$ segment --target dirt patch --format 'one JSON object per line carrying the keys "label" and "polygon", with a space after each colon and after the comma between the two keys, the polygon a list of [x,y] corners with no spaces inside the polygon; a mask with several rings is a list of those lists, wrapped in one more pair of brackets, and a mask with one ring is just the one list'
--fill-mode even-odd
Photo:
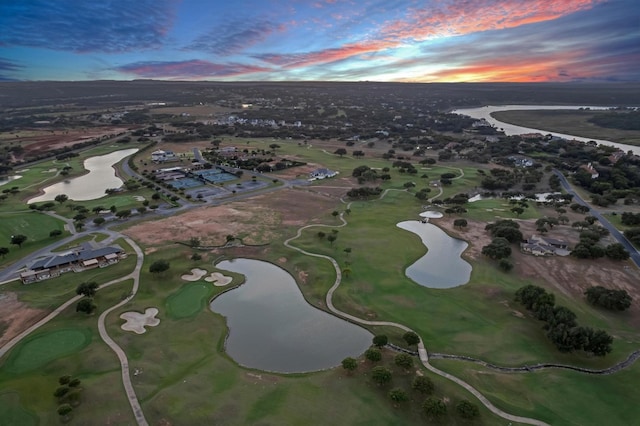
{"label": "dirt patch", "polygon": [[300,283],[305,284],[307,283],[308,273],[304,271],[300,271],[298,273],[298,277]]}
{"label": "dirt patch", "polygon": [[233,235],[247,244],[265,244],[271,242],[280,235],[282,226],[300,226],[312,222],[320,216],[329,214],[337,205],[336,200],[322,195],[302,190],[284,189],[276,192],[258,196],[245,200],[214,207],[202,207],[168,218],[137,224],[123,232],[143,244],[150,246],[164,245],[169,242],[188,242],[191,237],[199,238],[203,246],[225,245],[227,235]]}
{"label": "dirt patch", "polygon": [[0,312],[2,312],[2,316],[0,319],[0,347],[1,347],[22,332],[45,316],[48,312],[43,310],[31,308],[24,303],[18,300],[16,293],[10,292],[0,293]]}
{"label": "dirt patch", "polygon": [[[629,311],[631,323],[640,326],[640,288],[637,284],[640,280],[640,272],[630,261],[620,262],[603,258],[594,260],[577,259],[570,256],[562,257],[558,256],[540,257],[521,253],[515,244],[512,248],[512,258],[515,268],[511,273],[527,279],[544,282],[566,296],[573,298],[584,298],[584,291],[591,286],[600,285],[608,288],[625,290],[630,294],[634,301]],[[467,228],[463,230],[454,228],[453,223],[454,218],[444,218],[430,221],[436,225],[442,228],[451,235],[469,242],[469,247],[462,256],[472,260],[478,260],[484,257],[481,252],[483,246],[491,242],[490,234],[484,230],[486,223],[469,220]],[[547,236],[568,241],[571,248],[578,242],[579,231],[569,226],[555,226]],[[522,232],[525,237],[535,234],[535,224],[533,220],[518,220]],[[610,237],[603,239],[602,244],[608,244],[613,241]],[[519,316],[514,310],[514,315]]]}

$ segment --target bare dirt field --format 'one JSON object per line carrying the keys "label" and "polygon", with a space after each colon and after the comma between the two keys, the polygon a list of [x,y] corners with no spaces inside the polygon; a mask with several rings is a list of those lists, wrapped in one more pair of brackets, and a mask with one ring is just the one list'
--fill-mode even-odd
{"label": "bare dirt field", "polygon": [[191,237],[199,237],[203,245],[223,245],[227,234],[242,238],[243,242],[250,244],[266,244],[278,236],[279,228],[283,226],[301,226],[308,223],[313,223],[314,219],[333,210],[336,204],[335,198],[305,190],[283,189],[279,191],[220,206],[199,208],[173,217],[135,225],[123,232],[145,245],[154,246],[164,245],[169,242],[188,242]]}
{"label": "bare dirt field", "polygon": [[3,135],[2,142],[19,141],[25,152],[15,159],[20,159],[34,156],[51,150],[73,145],[77,143],[85,142],[89,140],[107,135],[116,134],[129,130],[123,127],[102,127],[98,128],[58,130],[43,130],[16,132],[13,134]]}
{"label": "bare dirt field", "polygon": [[2,314],[0,321],[0,348],[20,333],[32,325],[45,316],[47,312],[43,310],[35,309],[28,307],[25,303],[18,301],[16,293],[10,292],[0,293],[0,311]]}
{"label": "bare dirt field", "polygon": [[[600,285],[614,289],[625,289],[635,301],[640,300],[640,288],[637,284],[640,280],[640,271],[629,261],[613,261],[605,258],[593,260],[579,259],[569,256],[563,257],[557,256],[539,257],[522,253],[514,247],[512,254],[513,261],[515,268],[511,273],[527,279],[543,281],[565,295],[574,298],[583,298],[584,291],[591,286]],[[464,256],[472,260],[476,260],[482,257],[481,251],[483,246],[491,242],[490,234],[484,230],[486,223],[469,220],[467,229],[461,230],[453,227],[454,218],[446,217],[430,221],[445,230],[451,235],[466,240],[469,244],[469,248],[465,251]],[[568,226],[555,226],[548,236],[568,241],[571,248],[578,240],[578,231]],[[525,237],[535,233],[535,221],[518,221]],[[640,306],[636,301],[629,310],[632,323],[640,325]]]}

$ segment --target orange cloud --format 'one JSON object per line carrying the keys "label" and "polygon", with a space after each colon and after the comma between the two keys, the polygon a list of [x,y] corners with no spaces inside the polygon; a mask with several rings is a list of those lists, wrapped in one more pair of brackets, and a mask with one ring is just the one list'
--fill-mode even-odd
{"label": "orange cloud", "polygon": [[337,61],[363,54],[376,52],[390,48],[396,47],[398,43],[382,41],[366,41],[368,42],[352,43],[336,48],[331,48],[319,51],[310,52],[295,54],[269,54],[257,55],[254,57],[262,61],[287,68],[295,68],[318,64],[319,63],[328,63]]}
{"label": "orange cloud", "polygon": [[[410,79],[410,81],[427,82],[541,82],[571,80],[579,78],[589,78],[598,74],[593,68],[579,66],[580,59],[586,52],[574,52],[570,54],[565,54],[540,58],[514,58],[506,60],[487,62],[478,62],[434,72]],[[578,74],[565,71],[575,69],[579,69]]]}
{"label": "orange cloud", "polygon": [[385,24],[381,30],[381,34],[385,39],[402,40],[408,39],[421,40],[432,38],[461,35],[484,31],[511,28],[527,24],[552,20],[578,11],[590,9],[597,4],[607,0],[528,0],[524,2],[516,0],[501,0],[495,1],[485,0],[483,1],[464,1],[451,4],[435,10],[430,8],[414,9],[410,11],[409,19],[390,22]]}

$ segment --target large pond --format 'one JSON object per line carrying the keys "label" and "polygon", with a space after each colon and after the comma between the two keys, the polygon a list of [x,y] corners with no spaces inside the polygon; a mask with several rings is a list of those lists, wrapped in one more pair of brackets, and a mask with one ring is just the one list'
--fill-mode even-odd
{"label": "large pond", "polygon": [[222,294],[210,303],[211,310],[226,317],[229,333],[226,343],[226,352],[240,365],[261,370],[286,373],[308,372],[331,368],[339,365],[347,356],[358,357],[371,345],[372,336],[367,330],[312,307],[304,299],[293,277],[286,271],[268,262],[250,259],[236,259],[221,262],[215,267],[245,275],[247,281],[239,287]]}
{"label": "large pond", "polygon": [[406,269],[405,274],[414,281],[420,285],[431,288],[451,288],[465,284],[469,281],[472,268],[470,264],[461,258],[462,253],[468,245],[466,242],[451,237],[435,225],[418,221],[405,221],[397,224],[398,227],[418,235],[429,251]]}
{"label": "large pond", "polygon": [[581,108],[600,109],[607,109],[610,107],[587,106],[589,107],[571,106],[551,106],[529,105],[505,105],[501,106],[487,106],[476,108],[459,109],[452,111],[453,113],[466,115],[476,119],[484,119],[497,128],[503,130],[506,135],[515,135],[529,133],[536,133],[549,134],[570,140],[573,139],[585,142],[593,140],[599,144],[611,145],[620,149],[626,152],[631,151],[636,155],[640,155],[640,147],[617,143],[611,141],[588,138],[572,135],[548,131],[543,129],[544,123],[540,123],[540,129],[528,128],[507,123],[498,120],[491,116],[492,113],[501,111],[516,110],[576,110]]}
{"label": "large pond", "polygon": [[106,195],[105,190],[111,188],[119,188],[124,182],[116,175],[113,166],[123,159],[138,151],[138,148],[116,151],[105,155],[87,158],[84,162],[84,167],[89,173],[70,180],[57,183],[43,189],[44,194],[28,200],[28,204],[45,201],[53,201],[57,195],[64,194],[68,196],[70,200],[81,201],[86,201],[100,198]]}

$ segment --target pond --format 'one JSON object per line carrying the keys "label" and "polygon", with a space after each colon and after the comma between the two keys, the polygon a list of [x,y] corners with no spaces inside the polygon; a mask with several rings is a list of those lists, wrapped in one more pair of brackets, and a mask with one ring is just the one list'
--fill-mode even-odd
{"label": "pond", "polygon": [[466,242],[451,237],[435,225],[418,221],[406,221],[396,224],[400,228],[418,235],[429,251],[406,269],[405,274],[416,283],[425,287],[442,289],[455,287],[465,284],[469,281],[472,268],[470,264],[461,258],[462,253],[468,245]]}
{"label": "pond", "polygon": [[307,303],[292,276],[286,271],[268,262],[243,258],[217,263],[216,268],[242,274],[246,277],[245,283],[237,288],[222,294],[210,303],[211,310],[226,317],[229,333],[225,347],[227,353],[240,365],[261,370],[285,373],[296,373],[322,370],[338,366],[345,357],[359,357],[371,344],[373,336],[365,329],[315,308]]}
{"label": "pond", "polygon": [[115,151],[109,154],[87,158],[84,162],[84,168],[89,171],[87,174],[65,181],[57,183],[43,189],[45,193],[29,200],[28,204],[45,201],[53,201],[57,195],[64,194],[74,201],[84,201],[96,199],[106,196],[105,190],[111,188],[119,188],[124,183],[120,178],[116,176],[113,166],[122,160],[138,151],[138,148]]}

